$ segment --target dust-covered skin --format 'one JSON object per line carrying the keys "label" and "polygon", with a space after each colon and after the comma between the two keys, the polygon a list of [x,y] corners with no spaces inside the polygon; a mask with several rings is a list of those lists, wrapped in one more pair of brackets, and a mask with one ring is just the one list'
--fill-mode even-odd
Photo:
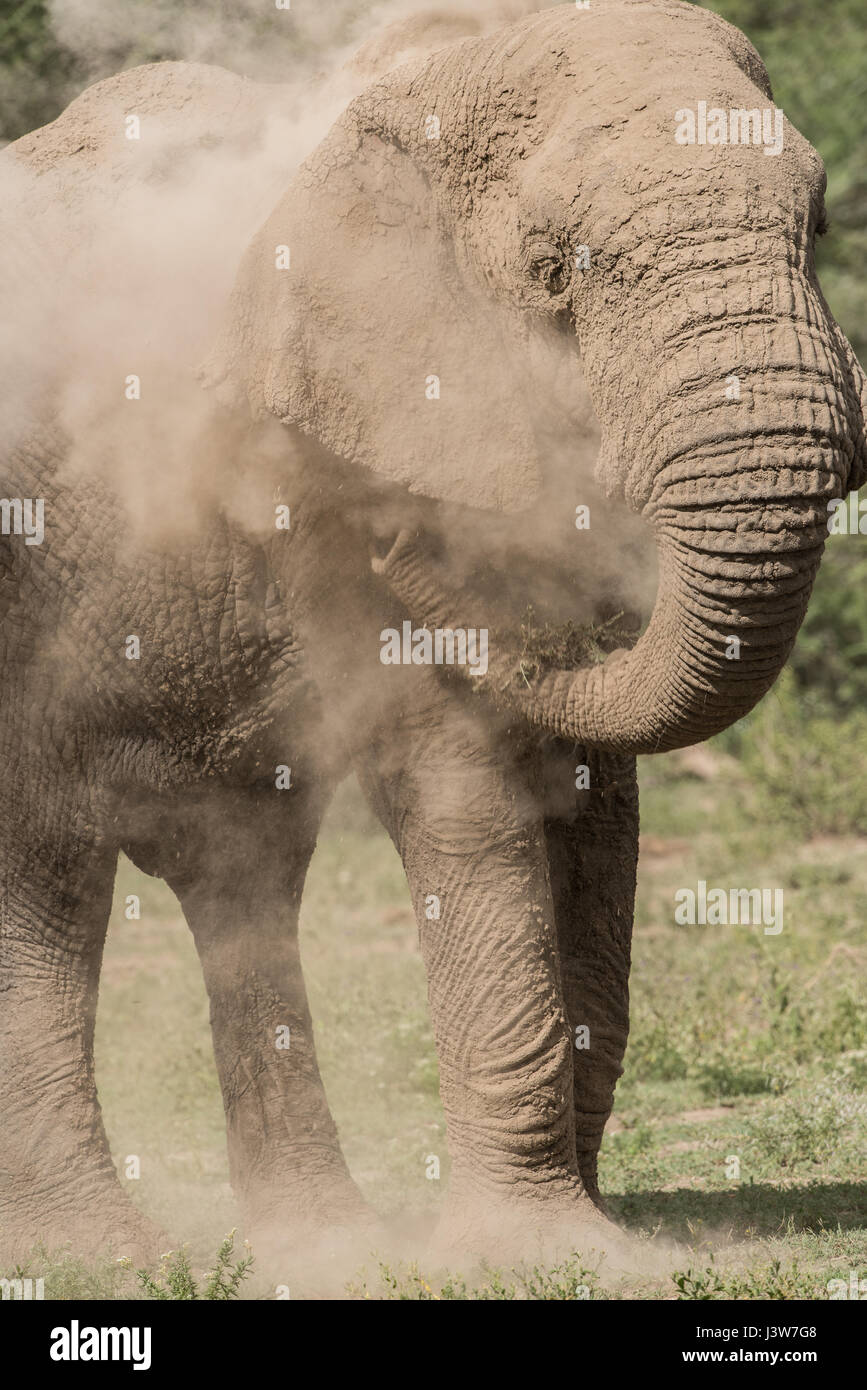
{"label": "dust-covered skin", "polygon": [[[301,1248],[332,1226],[370,1234],[370,1217],[346,1167],[318,1073],[297,945],[297,907],[322,815],[337,782],[353,768],[404,861],[426,965],[453,1176],[436,1248],[502,1254],[613,1242],[597,1206],[596,1159],[626,1045],[628,968],[637,852],[636,753],[700,740],[741,716],[770,686],[795,638],[821,551],[827,504],[864,477],[863,378],[816,285],[812,251],[825,182],[819,158],[789,125],[779,158],[755,148],[677,146],[673,115],[702,92],[728,106],[767,107],[768,79],[750,44],[716,17],[682,4],[596,0],[588,13],[565,5],[490,33],[454,20],[434,26],[433,57],[417,56],[358,95],[305,164],[277,190],[290,96],[199,66],[167,64],[132,71],[88,91],[54,124],[4,151],[4,177],[20,181],[26,228],[12,220],[10,269],[43,260],[48,285],[3,420],[6,496],[45,499],[45,543],[2,536],[2,1011],[0,1015],[0,1251],[7,1260],[39,1240],[152,1255],[166,1241],[127,1200],[111,1164],[95,1089],[92,1043],[100,961],[118,850],[174,887],[194,934],[207,985],[235,1189],[252,1239]],[[576,671],[519,670],[523,609],[590,622],[641,606],[636,526],[621,499],[640,512],[659,542],[659,601],[637,646]],[[466,682],[432,665],[383,665],[380,633],[409,619],[499,632],[487,676]],[[154,250],[130,267],[113,247],[116,208],[139,212]],[[202,189],[216,247],[153,208],[188,209],[185,188]],[[59,232],[84,247],[61,294],[54,253]],[[160,137],[134,151],[121,132],[130,111]],[[248,219],[275,207],[249,245],[226,303]],[[570,518],[589,497],[594,521],[585,547]],[[200,386],[186,369],[203,335],[211,340]],[[142,331],[162,270],[167,310]],[[142,399],[123,399],[123,379],[141,370]],[[367,56],[357,66],[366,81],[390,64]],[[292,507],[288,531],[273,525],[280,504]],[[744,384],[738,401],[724,397],[731,373]],[[291,272],[275,268],[280,246],[291,248]],[[589,267],[572,266],[577,244],[590,248]],[[384,52],[424,49],[395,38]],[[249,162],[250,207],[239,206]]]}

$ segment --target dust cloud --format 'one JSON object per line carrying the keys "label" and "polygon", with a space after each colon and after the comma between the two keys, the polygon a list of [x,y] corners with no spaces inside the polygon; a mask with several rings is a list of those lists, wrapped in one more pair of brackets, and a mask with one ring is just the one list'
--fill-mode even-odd
{"label": "dust cloud", "polygon": [[[218,505],[262,538],[274,523],[266,492],[280,463],[289,466],[298,441],[290,431],[233,432],[202,388],[199,370],[227,317],[229,297],[243,253],[298,170],[351,99],[390,69],[464,37],[472,37],[537,8],[524,0],[459,0],[433,9],[406,2],[314,6],[300,3],[264,17],[257,0],[246,0],[232,9],[86,0],[56,0],[51,11],[57,36],[98,76],[146,51],[220,67],[182,72],[168,64],[155,93],[153,80],[112,79],[111,101],[96,102],[87,90],[52,126],[13,145],[0,159],[0,289],[5,310],[0,335],[0,369],[11,386],[0,409],[0,447],[8,455],[38,420],[50,419],[65,441],[63,475],[106,477],[128,513],[124,534],[188,541]],[[653,593],[655,557],[644,527],[619,505],[615,514],[592,476],[600,441],[588,400],[581,436],[555,424],[545,441],[545,487],[530,510],[511,520],[466,508],[427,512],[428,526],[442,529],[451,572],[462,579],[468,556],[483,554],[491,573],[510,571],[514,586],[554,622],[647,613]],[[465,389],[482,401],[496,399],[498,387],[480,354],[467,359]],[[551,360],[551,416],[554,420],[561,373],[577,376],[574,346],[556,343]],[[574,523],[577,506],[589,506],[594,525],[578,534]],[[503,332],[493,306],[484,306],[492,337]]]}

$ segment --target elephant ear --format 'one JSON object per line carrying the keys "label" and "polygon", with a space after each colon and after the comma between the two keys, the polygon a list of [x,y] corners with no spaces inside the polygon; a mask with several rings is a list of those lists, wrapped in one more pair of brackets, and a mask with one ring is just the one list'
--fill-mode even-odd
{"label": "elephant ear", "polygon": [[204,375],[226,400],[249,405],[257,418],[269,414],[311,436],[332,452],[425,496],[490,508],[518,511],[531,503],[540,482],[535,445],[519,372],[510,359],[507,315],[459,263],[460,249],[423,166],[438,157],[422,134],[417,157],[367,125],[351,106],[299,173],[244,256],[233,296],[228,325]]}

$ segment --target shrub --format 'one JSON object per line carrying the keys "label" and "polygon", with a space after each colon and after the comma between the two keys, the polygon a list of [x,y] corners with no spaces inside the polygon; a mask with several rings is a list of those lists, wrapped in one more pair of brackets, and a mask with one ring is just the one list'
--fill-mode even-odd
{"label": "shrub", "polygon": [[234,1264],[230,1263],[234,1247],[234,1230],[225,1238],[218,1250],[214,1268],[205,1275],[205,1285],[201,1294],[190,1264],[186,1246],[175,1252],[169,1252],[161,1258],[161,1272],[155,1279],[144,1269],[136,1269],[136,1276],[147,1298],[164,1301],[227,1301],[238,1297],[238,1289],[252,1268],[253,1258],[251,1252]]}
{"label": "shrub", "polygon": [[750,785],[747,808],[757,822],[766,823],[770,814],[804,839],[816,834],[853,834],[867,831],[867,779],[863,774],[863,754],[867,746],[867,711],[856,711],[839,718],[799,692],[795,674],[788,670],[759,707],[729,733],[728,746],[736,753]]}

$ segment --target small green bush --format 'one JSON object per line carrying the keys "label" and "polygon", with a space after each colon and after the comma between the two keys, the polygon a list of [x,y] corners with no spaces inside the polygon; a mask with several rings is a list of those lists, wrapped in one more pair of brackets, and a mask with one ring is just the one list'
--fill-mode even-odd
{"label": "small green bush", "polygon": [[856,1092],[841,1075],[835,1074],[811,1086],[803,1087],[771,1103],[758,1114],[749,1118],[744,1126],[748,1157],[779,1169],[793,1170],[826,1163],[846,1145],[858,1155],[867,1139],[867,1100]]}
{"label": "small green bush", "polygon": [[735,753],[749,785],[744,809],[761,825],[771,817],[804,839],[817,834],[838,835],[867,833],[867,779],[864,775],[864,762],[867,751],[867,707],[840,717],[800,692],[795,674],[787,670],[772,691],[750,716],[729,733],[728,748]]}
{"label": "small green bush", "polygon": [[253,1258],[250,1252],[232,1265],[234,1245],[234,1230],[225,1238],[218,1250],[214,1268],[205,1275],[205,1285],[201,1292],[190,1265],[187,1248],[168,1253],[161,1258],[162,1269],[156,1279],[145,1269],[136,1269],[136,1277],[147,1298],[164,1301],[226,1301],[237,1298],[240,1287],[252,1268]]}
{"label": "small green bush", "polygon": [[[820,698],[831,717],[867,711],[867,534],[829,537],[804,621],[789,663],[799,694]],[[863,497],[867,502],[867,489],[863,489]]]}
{"label": "small green bush", "polygon": [[786,1268],[778,1259],[739,1274],[726,1274],[717,1270],[711,1265],[697,1271],[691,1268],[675,1272],[672,1277],[678,1291],[677,1300],[702,1301],[731,1300],[810,1300],[827,1297],[825,1284],[799,1269],[796,1261]]}
{"label": "small green bush", "polygon": [[511,1269],[511,1281],[500,1271],[490,1270],[484,1282],[474,1287],[469,1286],[466,1279],[459,1274],[445,1274],[439,1279],[433,1279],[422,1273],[415,1262],[402,1269],[395,1269],[384,1263],[379,1264],[379,1286],[373,1290],[364,1282],[347,1286],[350,1296],[362,1300],[412,1301],[588,1301],[600,1296],[596,1272],[583,1267],[577,1254],[572,1259],[551,1267],[534,1266],[528,1270]]}

